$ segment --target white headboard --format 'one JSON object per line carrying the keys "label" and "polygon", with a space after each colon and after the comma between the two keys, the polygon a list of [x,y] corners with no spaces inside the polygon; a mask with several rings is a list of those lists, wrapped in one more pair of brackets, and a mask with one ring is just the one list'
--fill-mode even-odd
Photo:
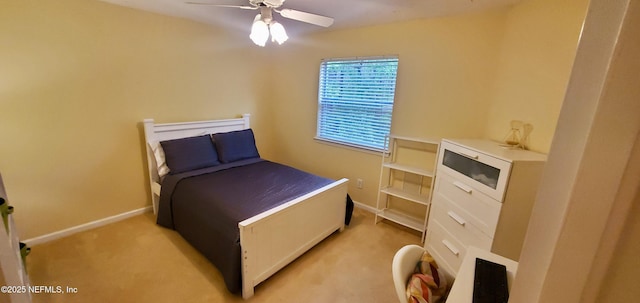
{"label": "white headboard", "polygon": [[143,119],[148,166],[152,201],[154,213],[157,213],[160,191],[160,180],[157,169],[155,158],[150,147],[150,142],[157,142],[174,139],[226,132],[246,129],[250,128],[250,114],[243,114],[241,118],[214,120],[171,123],[156,124],[153,119]]}

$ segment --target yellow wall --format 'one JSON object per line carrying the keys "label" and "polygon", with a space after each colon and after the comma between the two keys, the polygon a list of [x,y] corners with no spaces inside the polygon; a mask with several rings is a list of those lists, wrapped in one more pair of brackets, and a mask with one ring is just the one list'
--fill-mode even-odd
{"label": "yellow wall", "polygon": [[[509,130],[509,120],[518,119],[535,125],[529,145],[535,151],[548,152],[575,53],[580,30],[589,0],[552,1],[548,0],[528,0],[512,8],[468,15],[407,22],[331,32],[315,35],[307,40],[292,41],[287,47],[273,52],[276,64],[272,70],[278,81],[274,85],[273,100],[275,124],[274,135],[278,142],[277,160],[334,178],[346,177],[352,180],[349,191],[354,200],[372,206],[376,204],[380,156],[332,146],[314,141],[316,122],[318,73],[320,60],[324,58],[367,56],[394,54],[400,56],[392,132],[399,135],[418,137],[484,137],[502,141]],[[359,178],[364,179],[364,189],[356,189],[354,181]]]}
{"label": "yellow wall", "polygon": [[556,123],[564,97],[574,58],[582,24],[585,17],[589,0],[526,0],[509,11],[507,18],[507,25],[497,67],[497,75],[493,84],[493,92],[491,96],[491,105],[486,123],[485,137],[502,141],[509,132],[511,120],[519,120],[533,125],[534,129],[530,137],[530,149],[541,152],[547,153],[556,128]]}
{"label": "yellow wall", "polygon": [[[528,0],[512,9],[500,9],[488,12],[328,32],[292,39],[280,47],[259,48],[252,45],[246,35],[190,21],[143,12],[96,1],[66,0],[59,1],[11,0],[0,9],[0,80],[1,128],[0,167],[12,202],[18,209],[16,215],[23,238],[38,236],[149,205],[146,165],[140,122],[144,117],[163,122],[231,117],[246,112],[251,113],[260,152],[263,156],[329,177],[363,178],[364,189],[356,189],[353,181],[350,192],[355,200],[374,207],[376,200],[381,158],[377,155],[314,142],[317,101],[318,68],[321,58],[388,55],[398,55],[400,59],[392,132],[401,135],[419,137],[488,137],[502,139],[506,130],[505,121],[518,117],[535,124],[533,147],[546,152],[560,106],[580,22],[578,12],[586,0],[565,1],[558,6],[550,1]],[[550,74],[539,76],[535,86],[525,85],[523,67]],[[522,47],[533,43],[545,44],[553,43],[544,51]],[[542,98],[521,98],[543,90]],[[526,62],[539,62],[548,57],[544,67]],[[548,131],[542,125],[553,125]],[[530,116],[516,116],[525,112]]]}
{"label": "yellow wall", "polygon": [[253,66],[262,61],[244,36],[235,38],[209,26],[176,18],[165,17],[94,1],[75,0],[53,1],[3,1],[0,11],[0,139],[0,169],[12,204],[16,206],[16,216],[22,238],[38,236],[150,205],[140,122],[145,118],[154,118],[160,122],[232,117],[247,112],[251,113],[261,152],[268,156],[270,152],[269,121],[261,99],[265,90],[262,75]]}
{"label": "yellow wall", "polygon": [[[323,58],[389,55],[398,55],[399,62],[392,128],[392,134],[416,137],[481,137],[489,103],[490,87],[504,28],[505,10],[499,10],[485,13],[407,22],[317,34],[309,38],[291,41],[286,47],[272,52],[276,62],[272,69],[275,79],[273,96],[269,103],[273,106],[274,136],[278,141],[277,160],[333,178],[346,177],[351,180],[349,191],[354,200],[372,206],[376,203],[381,161],[380,155],[315,142],[319,64]],[[364,189],[357,189],[354,182],[358,178],[364,179]]]}

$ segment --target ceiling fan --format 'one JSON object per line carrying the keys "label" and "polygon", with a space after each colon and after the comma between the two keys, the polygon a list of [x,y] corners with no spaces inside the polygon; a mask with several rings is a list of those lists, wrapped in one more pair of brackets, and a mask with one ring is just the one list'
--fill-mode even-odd
{"label": "ceiling fan", "polygon": [[279,23],[273,20],[272,12],[276,12],[285,18],[325,27],[331,26],[335,22],[333,18],[291,9],[280,9],[285,0],[248,0],[250,5],[233,5],[209,3],[197,2],[184,2],[188,4],[212,6],[230,8],[236,8],[248,10],[260,10],[260,12],[255,18],[253,23],[250,37],[256,45],[264,46],[270,34],[273,40],[281,44],[288,39],[284,27]]}

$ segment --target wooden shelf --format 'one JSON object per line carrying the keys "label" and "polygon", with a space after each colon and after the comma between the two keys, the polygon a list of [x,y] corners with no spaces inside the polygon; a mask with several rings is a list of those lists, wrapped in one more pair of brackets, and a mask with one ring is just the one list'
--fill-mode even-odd
{"label": "wooden shelf", "polygon": [[[426,222],[429,215],[430,203],[435,177],[435,171],[439,148],[439,140],[415,138],[391,135],[388,137],[389,149],[382,153],[382,159],[377,207],[376,222],[385,219],[418,231],[422,233],[422,242],[425,238]],[[414,204],[425,205],[425,208],[418,207]]]}
{"label": "wooden shelf", "polygon": [[434,172],[431,170],[422,169],[407,165],[395,163],[387,163],[383,164],[383,168],[384,167],[401,171],[415,174],[423,176],[432,177],[434,176]]}
{"label": "wooden shelf", "polygon": [[379,190],[382,192],[386,194],[407,200],[420,204],[425,205],[429,205],[429,197],[406,192],[400,189],[395,188],[391,187],[386,187]]}
{"label": "wooden shelf", "polygon": [[390,135],[389,138],[392,139],[396,139],[406,141],[410,141],[422,143],[435,145],[439,145],[440,139],[432,138],[419,138],[404,136]]}
{"label": "wooden shelf", "polygon": [[386,208],[382,210],[377,213],[377,216],[410,228],[418,231],[423,232],[424,226],[424,220],[419,218],[414,217],[396,210]]}

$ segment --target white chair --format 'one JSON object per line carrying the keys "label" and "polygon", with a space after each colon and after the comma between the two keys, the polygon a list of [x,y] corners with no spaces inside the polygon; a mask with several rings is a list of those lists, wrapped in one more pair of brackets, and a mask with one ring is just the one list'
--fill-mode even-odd
{"label": "white chair", "polygon": [[425,251],[423,247],[416,245],[406,245],[396,252],[392,262],[392,275],[397,295],[399,302],[405,303],[409,300],[406,294],[406,289],[407,283],[418,262]]}

